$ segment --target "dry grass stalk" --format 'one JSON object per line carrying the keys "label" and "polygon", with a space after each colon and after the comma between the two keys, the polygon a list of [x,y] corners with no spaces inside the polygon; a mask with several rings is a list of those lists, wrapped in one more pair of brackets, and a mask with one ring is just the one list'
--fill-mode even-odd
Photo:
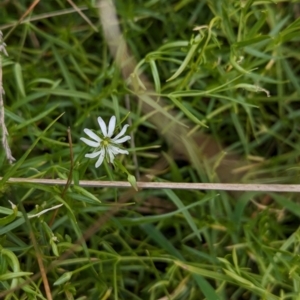
{"label": "dry grass stalk", "polygon": [[8,143],[8,131],[5,124],[4,107],[4,102],[3,97],[5,93],[3,86],[2,79],[3,78],[2,71],[2,57],[3,55],[8,56],[8,54],[6,50],[6,45],[3,41],[3,35],[1,31],[0,32],[0,124],[2,131],[2,145],[5,151],[6,157],[11,164],[15,161],[15,159],[12,155],[11,150]]}
{"label": "dry grass stalk", "polygon": [[[170,189],[193,190],[211,190],[234,191],[249,191],[272,192],[291,192],[300,193],[300,185],[296,184],[244,184],[222,183],[197,183],[175,182],[149,182],[145,180],[147,180],[144,176],[142,181],[138,181],[137,185],[139,189]],[[124,181],[112,181],[90,180],[80,180],[78,185],[83,187],[108,188],[131,188],[130,182]],[[20,184],[31,184],[56,185],[63,186],[68,184],[68,180],[56,179],[50,179],[28,178],[10,178],[6,181],[9,183]],[[74,185],[74,182],[70,182],[70,185]],[[2,180],[1,176],[0,180]]]}

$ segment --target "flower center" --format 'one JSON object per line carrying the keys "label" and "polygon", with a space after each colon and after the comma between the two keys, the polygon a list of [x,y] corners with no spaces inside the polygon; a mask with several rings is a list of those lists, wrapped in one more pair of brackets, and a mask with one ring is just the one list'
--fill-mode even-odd
{"label": "flower center", "polygon": [[107,147],[110,142],[110,139],[106,138],[102,140],[102,145],[103,147]]}

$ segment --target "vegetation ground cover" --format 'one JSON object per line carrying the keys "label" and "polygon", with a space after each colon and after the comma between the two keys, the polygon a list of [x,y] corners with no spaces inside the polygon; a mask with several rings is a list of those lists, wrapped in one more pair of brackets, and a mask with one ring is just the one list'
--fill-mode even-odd
{"label": "vegetation ground cover", "polygon": [[[99,17],[98,1],[23,1],[0,2],[0,29],[3,33],[1,59],[4,107],[9,146],[16,161],[10,164],[2,147],[0,154],[0,298],[17,299],[300,299],[299,242],[299,211],[298,194],[261,192],[230,193],[223,191],[144,189],[128,198],[128,191],[120,188],[80,187],[78,180],[127,180],[127,174],[107,163],[95,169],[95,161],[83,157],[91,149],[80,141],[84,128],[98,128],[97,117],[101,116],[107,123],[112,115],[116,116],[118,129],[128,122],[134,144],[124,144],[130,155],[118,157],[126,170],[137,178],[150,174],[157,163],[164,164],[161,172],[152,177],[153,181],[187,182],[292,183],[299,183],[300,111],[299,101],[300,89],[299,59],[300,1],[240,1],[236,0],[178,1],[115,1],[121,29],[130,50],[137,61],[135,73],[125,79],[108,46]],[[176,121],[189,120],[189,133],[202,132],[213,138],[218,147],[205,155],[187,160],[175,155],[167,139],[168,126],[163,134],[152,121],[154,113],[145,114],[135,92],[128,82],[142,86],[141,74],[145,74],[153,84],[159,112],[174,123],[170,110],[174,108]],[[8,183],[9,178],[73,179],[75,185],[66,186],[26,183]],[[232,153],[234,159],[226,168],[220,163],[227,153]],[[167,102],[169,111],[160,108],[160,98]],[[205,149],[205,141],[196,145]],[[174,148],[181,148],[177,140]],[[183,147],[194,149],[192,144]]]}

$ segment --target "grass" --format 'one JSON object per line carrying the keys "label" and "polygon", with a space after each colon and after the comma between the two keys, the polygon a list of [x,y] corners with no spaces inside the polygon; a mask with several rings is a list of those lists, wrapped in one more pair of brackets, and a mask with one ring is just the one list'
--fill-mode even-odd
{"label": "grass", "polygon": [[[5,111],[5,123],[9,134],[8,142],[16,162],[10,164],[3,149],[0,153],[0,298],[12,299],[131,299],[300,299],[299,244],[299,212],[298,193],[278,193],[262,191],[234,192],[184,189],[184,183],[207,182],[277,184],[297,184],[299,180],[300,114],[299,100],[300,92],[299,57],[300,1],[167,1],[115,1],[124,38],[137,63],[130,74],[126,74],[126,61],[115,57],[100,20],[96,1],[55,1],[4,1],[0,5],[0,26],[9,56],[1,55]],[[119,157],[126,170],[142,180],[157,182],[177,182],[183,189],[143,189],[138,192],[118,187],[88,187],[79,185],[79,180],[126,181],[128,175],[106,163],[96,170],[93,161],[83,156],[91,150],[79,140],[85,128],[98,129],[97,119],[99,115],[107,122],[112,115],[116,115],[118,127],[129,122],[134,144],[126,143],[129,155]],[[74,186],[12,181],[10,178],[74,180]]]}

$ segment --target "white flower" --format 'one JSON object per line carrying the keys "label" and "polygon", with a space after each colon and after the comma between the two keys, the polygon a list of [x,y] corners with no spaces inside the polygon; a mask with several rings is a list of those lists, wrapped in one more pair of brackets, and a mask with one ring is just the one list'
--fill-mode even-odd
{"label": "white flower", "polygon": [[112,116],[109,122],[108,129],[102,118],[98,117],[98,121],[100,128],[102,132],[102,138],[89,129],[85,128],[84,131],[93,141],[85,138],[80,138],[84,143],[92,147],[96,148],[96,152],[85,154],[85,157],[90,158],[96,158],[98,155],[99,157],[95,165],[97,169],[102,163],[105,157],[109,163],[113,163],[115,156],[119,154],[129,154],[127,150],[120,149],[118,145],[122,143],[131,139],[131,137],[127,135],[128,136],[123,136],[125,133],[129,125],[126,124],[122,129],[119,134],[112,138],[115,128],[116,124],[116,117]]}

